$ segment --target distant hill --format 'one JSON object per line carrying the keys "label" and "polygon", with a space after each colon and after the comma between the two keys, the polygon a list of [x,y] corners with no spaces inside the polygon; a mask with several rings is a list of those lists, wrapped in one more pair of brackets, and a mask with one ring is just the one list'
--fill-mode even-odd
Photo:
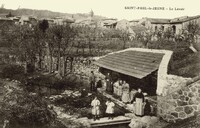
{"label": "distant hill", "polygon": [[[39,18],[47,18],[62,17],[72,17],[77,20],[79,20],[84,19],[89,17],[89,13],[87,14],[81,13],[73,14],[67,13],[55,12],[47,10],[43,10],[27,9],[22,9],[24,8],[15,10],[2,8],[0,10],[0,14],[4,14],[7,13],[7,14],[11,12],[12,15],[19,16],[26,15],[33,16]],[[102,19],[106,18],[106,17],[94,15],[94,18],[97,19]]]}

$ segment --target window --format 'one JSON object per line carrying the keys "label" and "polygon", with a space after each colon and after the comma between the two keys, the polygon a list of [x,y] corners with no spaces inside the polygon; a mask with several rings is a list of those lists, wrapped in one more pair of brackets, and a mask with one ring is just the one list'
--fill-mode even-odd
{"label": "window", "polygon": [[157,26],[155,26],[155,32],[157,30]]}
{"label": "window", "polygon": [[164,31],[164,26],[161,27],[162,31]]}
{"label": "window", "polygon": [[176,33],[176,26],[174,24],[172,27],[173,32]]}

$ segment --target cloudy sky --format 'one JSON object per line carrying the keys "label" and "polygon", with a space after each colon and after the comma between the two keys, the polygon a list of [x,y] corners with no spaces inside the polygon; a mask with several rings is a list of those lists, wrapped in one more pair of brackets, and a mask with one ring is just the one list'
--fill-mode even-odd
{"label": "cloudy sky", "polygon": [[[4,4],[6,9],[7,8],[12,9],[17,9],[18,7],[23,8],[40,9],[44,10],[48,10],[60,12],[73,13],[88,13],[91,9],[93,10],[95,15],[99,15],[104,16],[111,18],[124,19],[132,20],[135,19],[139,19],[143,17],[162,18],[171,18],[183,16],[189,16],[200,15],[200,9],[199,5],[200,1],[198,0],[0,0],[0,4]],[[144,7],[148,8],[159,7],[163,7],[166,9],[164,10],[154,10],[132,9],[125,9],[125,7]],[[169,8],[184,8],[184,10],[169,10]]]}

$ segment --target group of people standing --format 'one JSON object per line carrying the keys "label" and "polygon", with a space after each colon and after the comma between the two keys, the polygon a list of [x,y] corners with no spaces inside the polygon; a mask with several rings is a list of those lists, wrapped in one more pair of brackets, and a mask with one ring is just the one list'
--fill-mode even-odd
{"label": "group of people standing", "polygon": [[117,80],[113,85],[113,93],[118,96],[119,96],[121,101],[125,103],[129,103],[133,104],[133,110],[137,116],[150,115],[151,111],[151,106],[149,102],[148,103],[148,99],[146,99],[141,89],[142,88],[138,88],[137,92],[133,90],[131,91],[130,92],[130,87],[128,83],[124,80],[125,81],[119,80]]}
{"label": "group of people standing", "polygon": [[[110,74],[109,72],[105,78],[106,86],[106,91],[111,94],[115,93],[114,94],[120,97],[120,100],[125,103],[129,103],[133,104],[133,109],[135,113],[135,115],[140,116],[146,115],[150,115],[151,111],[151,107],[150,104],[146,98],[145,100],[145,97],[141,89],[142,88],[138,88],[137,92],[135,91],[130,91],[130,87],[128,83],[124,80],[123,81],[119,79],[114,83],[113,82]],[[93,114],[96,115],[95,119],[98,118],[99,112],[100,101],[96,98],[92,101],[91,105],[93,106]],[[94,83],[96,83],[95,79],[95,76],[93,72],[91,72],[90,81],[90,86],[91,90],[95,90],[97,86],[98,87],[102,86],[101,84],[101,80],[97,82],[97,84]],[[109,101],[106,102],[107,108],[106,113],[109,115],[112,115],[114,112],[114,106],[115,106],[113,102],[109,100]]]}
{"label": "group of people standing", "polygon": [[[92,109],[92,113],[94,121],[97,119],[98,121],[100,118],[100,102],[96,96],[95,97],[92,101],[91,103]],[[110,99],[108,99],[105,104],[107,107],[105,113],[107,114],[108,118],[109,119],[113,119],[114,117],[113,113],[114,115],[114,109],[115,105]]]}

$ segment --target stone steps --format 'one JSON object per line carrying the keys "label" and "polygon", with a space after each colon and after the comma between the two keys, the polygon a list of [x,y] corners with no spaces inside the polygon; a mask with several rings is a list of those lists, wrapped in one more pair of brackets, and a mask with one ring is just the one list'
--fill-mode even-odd
{"label": "stone steps", "polygon": [[93,119],[90,119],[91,127],[99,127],[111,125],[124,124],[129,124],[131,121],[131,119],[127,117],[123,116],[119,116],[112,119],[108,119],[108,117],[100,118],[102,119],[94,121]]}

